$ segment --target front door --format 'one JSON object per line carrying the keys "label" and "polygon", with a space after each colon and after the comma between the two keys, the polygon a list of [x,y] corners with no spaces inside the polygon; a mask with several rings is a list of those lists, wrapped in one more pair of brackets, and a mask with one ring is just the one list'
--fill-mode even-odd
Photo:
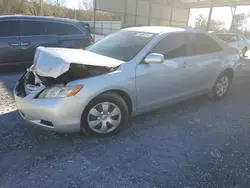
{"label": "front door", "polygon": [[21,32],[20,37],[20,42],[22,53],[21,60],[27,62],[32,62],[35,54],[36,48],[40,46],[49,47],[54,47],[58,46],[58,37],[55,35],[49,35],[48,30],[48,24],[46,24],[51,22],[39,21],[25,20],[21,20],[20,23]]}
{"label": "front door", "polygon": [[20,62],[20,57],[21,53],[20,48],[19,27],[19,21],[17,20],[9,20],[7,21],[1,21],[0,24],[0,64],[9,64],[13,63]]}
{"label": "front door", "polygon": [[165,59],[164,64],[146,64],[142,62],[137,66],[136,71],[136,79],[137,99],[137,103],[138,111],[143,111],[155,107],[160,106],[166,103],[172,99],[182,96],[185,91],[189,89],[187,85],[190,74],[187,70],[185,66],[185,61],[187,53],[187,49],[184,32],[179,34],[171,34],[166,36],[157,43],[149,53],[159,53],[164,55]]}

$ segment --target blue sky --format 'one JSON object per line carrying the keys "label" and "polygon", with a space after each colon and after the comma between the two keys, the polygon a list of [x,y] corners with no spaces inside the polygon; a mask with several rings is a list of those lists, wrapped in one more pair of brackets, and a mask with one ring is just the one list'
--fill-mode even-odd
{"label": "blue sky", "polygon": [[[226,23],[226,27],[229,27],[231,22],[231,9],[228,7],[221,7],[219,8],[214,8],[212,18],[213,19],[222,21]],[[192,9],[191,12],[189,24],[192,25],[194,24],[194,21],[196,17],[200,14],[204,14],[207,18],[209,10],[210,9],[204,8],[206,9]],[[66,0],[66,6],[67,6],[71,8],[76,8],[78,7],[81,0]],[[250,13],[250,6],[238,6],[237,9],[236,14],[240,13],[244,13],[246,14]],[[93,0],[82,0],[85,1],[90,2]],[[248,18],[248,22],[249,21],[247,25],[250,25],[250,21]]]}

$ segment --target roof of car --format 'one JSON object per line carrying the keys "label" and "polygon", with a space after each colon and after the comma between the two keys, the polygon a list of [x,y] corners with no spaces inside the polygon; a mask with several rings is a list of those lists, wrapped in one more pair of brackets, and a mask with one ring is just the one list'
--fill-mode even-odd
{"label": "roof of car", "polygon": [[192,29],[188,29],[172,27],[156,26],[142,26],[140,27],[133,27],[122,29],[125,30],[130,31],[145,32],[157,34],[165,33],[182,32],[186,31],[195,32],[199,32],[199,31]]}
{"label": "roof of car", "polygon": [[25,19],[34,20],[49,21],[49,20],[52,21],[65,22],[71,23],[75,23],[79,22],[76,20],[65,18],[61,18],[50,16],[37,16],[21,15],[6,15],[4,16],[0,16],[0,20],[13,19]]}

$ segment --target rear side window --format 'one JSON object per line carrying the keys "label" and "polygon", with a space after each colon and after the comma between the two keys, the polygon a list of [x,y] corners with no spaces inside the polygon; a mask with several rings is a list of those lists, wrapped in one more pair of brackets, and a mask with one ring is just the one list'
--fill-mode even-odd
{"label": "rear side window", "polygon": [[21,35],[23,36],[27,36],[42,35],[46,35],[47,33],[47,27],[46,22],[32,21],[22,21],[20,22],[21,28]]}
{"label": "rear side window", "polygon": [[70,24],[57,23],[53,23],[52,22],[48,23],[48,32],[49,34],[64,35],[70,35],[83,34],[83,32],[79,30],[79,29],[74,26]]}
{"label": "rear side window", "polygon": [[171,34],[167,36],[160,41],[156,45],[151,51],[150,53],[158,53],[163,54],[165,59],[169,59],[174,58],[187,56],[187,46],[185,40],[185,34],[181,33],[182,34]]}
{"label": "rear side window", "polygon": [[14,21],[15,20],[11,21],[4,21],[0,22],[0,37],[4,37],[19,36],[19,21]]}
{"label": "rear side window", "polygon": [[189,42],[191,49],[191,55],[198,55],[212,53],[221,51],[222,49],[218,43],[212,38],[204,34],[190,34],[189,37]]}
{"label": "rear side window", "polygon": [[43,35],[71,35],[82,34],[82,33],[79,29],[74,26],[70,24],[65,24],[53,22],[33,21],[21,21],[21,30],[22,36]]}

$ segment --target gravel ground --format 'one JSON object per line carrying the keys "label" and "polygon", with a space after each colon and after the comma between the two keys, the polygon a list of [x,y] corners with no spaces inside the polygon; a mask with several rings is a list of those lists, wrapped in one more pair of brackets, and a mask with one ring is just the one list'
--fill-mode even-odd
{"label": "gravel ground", "polygon": [[11,92],[15,82],[21,74],[6,74],[0,76],[0,187],[6,188],[13,187],[32,187],[36,188],[43,187],[63,188],[74,187],[90,188],[94,187],[117,188],[129,187],[138,188],[170,187],[191,188],[239,188],[250,187],[250,117],[250,94],[250,73],[242,72],[240,76],[236,79],[228,95],[225,99],[216,102],[203,97],[196,98],[133,118],[130,124],[122,133],[114,137],[106,138],[88,138],[80,134],[61,135],[45,131],[24,122],[16,111]]}

